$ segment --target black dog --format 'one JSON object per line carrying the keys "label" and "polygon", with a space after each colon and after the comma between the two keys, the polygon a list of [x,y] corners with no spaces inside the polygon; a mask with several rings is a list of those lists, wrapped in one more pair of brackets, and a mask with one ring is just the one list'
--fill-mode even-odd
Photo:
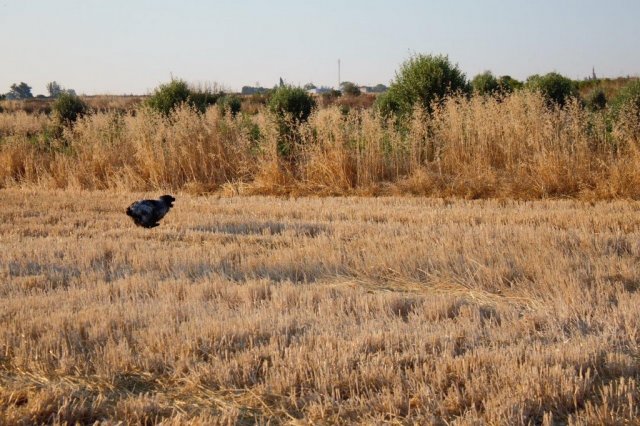
{"label": "black dog", "polygon": [[131,217],[136,225],[148,228],[152,228],[159,225],[158,221],[164,217],[173,206],[175,199],[172,195],[162,195],[159,200],[141,200],[133,203],[126,209],[126,214]]}

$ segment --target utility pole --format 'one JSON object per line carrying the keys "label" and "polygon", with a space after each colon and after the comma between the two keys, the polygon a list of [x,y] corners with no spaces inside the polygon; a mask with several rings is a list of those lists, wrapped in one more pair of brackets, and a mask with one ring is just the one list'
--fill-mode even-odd
{"label": "utility pole", "polygon": [[338,85],[337,89],[340,90],[341,78],[340,71],[341,73],[341,62],[339,58],[338,61]]}

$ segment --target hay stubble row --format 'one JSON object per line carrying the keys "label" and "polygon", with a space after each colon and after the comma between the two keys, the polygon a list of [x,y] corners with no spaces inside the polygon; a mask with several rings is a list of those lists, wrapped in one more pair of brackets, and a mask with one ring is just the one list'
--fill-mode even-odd
{"label": "hay stubble row", "polygon": [[122,211],[130,201],[145,194],[4,189],[0,211],[0,416],[4,423],[123,421],[127,423],[166,422],[352,422],[485,423],[514,424],[563,422],[586,424],[629,420],[638,415],[638,378],[640,218],[636,202],[586,203],[570,201],[454,201],[414,198],[214,198],[178,194],[175,209],[153,231],[135,228]]}

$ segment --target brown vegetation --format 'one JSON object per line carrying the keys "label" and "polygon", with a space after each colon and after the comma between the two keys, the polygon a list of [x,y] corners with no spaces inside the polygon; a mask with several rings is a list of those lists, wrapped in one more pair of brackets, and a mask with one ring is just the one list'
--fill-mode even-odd
{"label": "brown vegetation", "polygon": [[590,80],[585,80],[578,82],[579,95],[584,99],[588,97],[593,90],[598,89],[603,91],[607,99],[612,100],[617,96],[621,89],[639,79],[636,77],[619,77],[614,79],[609,78]]}
{"label": "brown vegetation", "polygon": [[[143,190],[166,189],[210,192],[222,189],[251,194],[413,194],[470,198],[504,197],[522,199],[569,197],[585,199],[640,198],[639,152],[640,122],[637,111],[631,111],[614,122],[603,112],[587,112],[576,101],[563,108],[550,109],[541,97],[534,93],[518,92],[503,99],[477,97],[451,99],[436,108],[432,116],[419,111],[399,125],[378,115],[374,110],[353,108],[348,112],[337,107],[319,109],[299,128],[284,134],[276,118],[261,109],[256,115],[223,116],[214,106],[202,115],[187,108],[178,109],[171,117],[163,117],[147,109],[138,109],[131,113],[111,112],[90,115],[62,133],[44,116],[29,116],[19,112],[0,114],[0,186],[35,186],[45,188],[111,189]],[[282,143],[292,147],[286,156],[281,155]]]}
{"label": "brown vegetation", "polygon": [[[92,110],[100,112],[115,111],[126,112],[130,112],[138,108],[145,97],[132,95],[128,96],[104,95],[96,95],[94,96],[82,96],[81,98]],[[51,113],[53,104],[56,100],[52,98],[35,98],[24,100],[8,100],[0,101],[0,111],[17,113],[22,112],[36,115],[47,114]]]}
{"label": "brown vegetation", "polygon": [[102,95],[96,95],[94,96],[83,96],[82,99],[92,110],[102,112],[114,111],[125,112],[131,112],[138,108],[146,97],[147,96],[138,96],[134,95],[126,96]]}
{"label": "brown vegetation", "polygon": [[134,227],[122,211],[131,200],[147,194],[43,191],[5,189],[0,194],[0,420],[7,424],[122,422],[128,424],[274,422],[353,423],[486,424],[621,424],[637,420],[640,397],[639,339],[640,225],[637,202],[587,203],[572,201],[449,201],[412,198],[203,198],[180,194],[175,208],[153,232]]}
{"label": "brown vegetation", "polygon": [[342,110],[355,109],[366,109],[370,108],[374,105],[377,95],[373,94],[361,94],[356,96],[350,95],[344,95],[337,97],[333,97],[330,94],[324,95],[317,96],[322,107],[339,106]]}

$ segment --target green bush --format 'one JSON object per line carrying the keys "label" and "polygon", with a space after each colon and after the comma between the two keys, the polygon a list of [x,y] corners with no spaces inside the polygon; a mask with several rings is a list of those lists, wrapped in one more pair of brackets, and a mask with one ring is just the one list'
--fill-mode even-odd
{"label": "green bush", "polygon": [[563,107],[570,97],[577,97],[578,95],[577,87],[574,81],[555,72],[551,72],[543,76],[535,75],[528,78],[525,87],[531,90],[539,91],[547,98],[550,103],[554,103]]}
{"label": "green bush", "polygon": [[228,110],[234,118],[240,111],[242,104],[241,100],[238,96],[232,95],[225,95],[220,97],[217,101],[217,104],[224,115]]}
{"label": "green bush", "polygon": [[415,104],[419,105],[429,111],[433,102],[453,93],[460,92],[468,93],[469,89],[465,74],[461,72],[457,65],[453,65],[445,55],[423,55],[419,54],[411,57],[401,65],[394,81],[387,92],[378,97],[377,107],[384,113],[394,112],[403,115],[411,113]]}
{"label": "green bush", "polygon": [[146,104],[150,107],[167,116],[178,106],[183,103],[188,102],[191,92],[186,82],[182,80],[173,80],[170,82],[165,84],[161,84],[146,101]]}
{"label": "green bush", "polygon": [[622,109],[633,109],[640,114],[640,80],[635,80],[622,88],[612,102],[612,109],[615,117],[617,116]]}
{"label": "green bush", "polygon": [[204,113],[209,106],[216,104],[225,96],[224,92],[215,92],[207,90],[198,91],[194,90],[190,90],[190,94],[187,102],[192,106],[198,110],[199,112]]}
{"label": "green bush", "polygon": [[342,92],[343,93],[348,96],[357,96],[361,95],[361,91],[359,87],[355,84],[351,82],[348,81],[341,84]]}
{"label": "green bush", "polygon": [[585,98],[585,103],[586,107],[593,111],[598,111],[602,110],[606,107],[607,103],[607,99],[604,91],[600,88],[596,88],[590,92],[586,99]]}
{"label": "green bush", "polygon": [[298,125],[302,122],[306,121],[315,107],[316,103],[312,96],[302,88],[283,85],[274,90],[270,97],[268,105],[271,112],[276,116],[279,132],[279,136],[277,149],[280,156],[290,161],[295,161],[295,146],[302,142],[298,129]]}
{"label": "green bush", "polygon": [[491,95],[498,91],[499,87],[499,83],[495,76],[489,71],[485,71],[485,72],[477,75],[472,79],[471,84],[474,93],[482,96]]}
{"label": "green bush", "polygon": [[385,116],[392,114],[399,114],[401,111],[401,105],[397,99],[397,97],[389,94],[390,93],[386,92],[381,94],[376,98],[374,106]]}
{"label": "green bush", "polygon": [[67,125],[71,125],[80,117],[87,113],[89,109],[86,103],[81,100],[78,96],[67,92],[64,92],[58,96],[52,107],[55,116],[57,117],[61,124]]}
{"label": "green bush", "polygon": [[295,87],[285,85],[277,88],[270,97],[269,104],[269,108],[272,112],[281,117],[289,116],[297,121],[306,121],[316,105],[316,103],[312,96],[307,93],[303,88]]}
{"label": "green bush", "polygon": [[165,84],[161,84],[147,100],[145,104],[154,109],[167,116],[177,107],[183,103],[187,104],[201,112],[205,112],[208,106],[216,104],[217,100],[224,95],[224,93],[206,89],[202,90],[193,89],[183,80],[175,79],[170,82]]}

